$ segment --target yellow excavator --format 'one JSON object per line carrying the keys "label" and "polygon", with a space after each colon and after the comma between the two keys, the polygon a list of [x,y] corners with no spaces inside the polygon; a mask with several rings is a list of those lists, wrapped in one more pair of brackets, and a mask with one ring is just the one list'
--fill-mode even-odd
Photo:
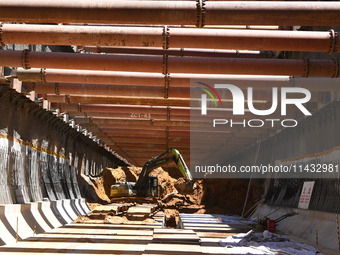
{"label": "yellow excavator", "polygon": [[[179,192],[189,194],[187,193],[192,193],[194,185],[192,176],[183,158],[177,149],[173,148],[168,150],[160,155],[149,160],[143,167],[140,175],[136,183],[134,182],[118,182],[111,186],[110,193],[110,197],[124,197],[128,196],[147,197],[158,197],[158,178],[155,176],[149,176],[152,170],[173,160],[177,165],[186,182],[185,185],[181,185]],[[175,188],[179,189],[178,187]]]}

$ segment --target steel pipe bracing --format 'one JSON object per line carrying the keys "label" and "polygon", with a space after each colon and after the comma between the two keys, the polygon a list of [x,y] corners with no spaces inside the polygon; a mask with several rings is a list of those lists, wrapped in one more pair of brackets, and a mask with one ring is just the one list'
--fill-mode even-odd
{"label": "steel pipe bracing", "polygon": [[232,84],[242,88],[253,87],[257,89],[270,89],[273,87],[289,87],[291,86],[304,87],[314,91],[340,91],[340,79],[326,78],[311,78],[307,79],[295,77],[283,76],[235,75],[179,74],[172,73],[168,80],[166,75],[154,73],[120,72],[99,71],[77,70],[42,69],[34,69],[26,70],[19,67],[13,76],[24,82],[38,82],[47,83],[51,82],[62,83],[100,84],[124,85],[141,86],[165,86],[166,81],[170,87],[190,87],[190,80],[194,79],[199,80],[211,79],[212,80],[218,80]]}
{"label": "steel pipe bracing", "polygon": [[[156,98],[165,97],[165,93],[168,98],[201,98],[201,92],[195,90],[190,92],[190,88],[174,87],[169,87],[166,91],[165,88],[160,86],[156,87],[138,86],[114,85],[83,84],[65,83],[33,83],[29,82],[24,84],[25,89],[30,91],[34,90],[38,94],[54,94],[58,95],[63,94],[72,95],[95,96],[109,96],[122,97],[126,96],[131,97],[152,97]],[[253,95],[254,99],[259,100],[272,100],[272,95],[271,91],[264,91],[254,90]],[[223,99],[231,99],[231,95],[229,95]]]}
{"label": "steel pipe bracing", "polygon": [[248,59],[226,58],[211,58],[187,57],[149,56],[147,56],[87,54],[46,52],[31,52],[27,50],[21,51],[6,51],[2,50],[0,53],[0,66],[15,67],[21,67],[28,69],[32,67],[66,69],[81,69],[92,70],[152,72],[167,74],[172,73],[189,73],[212,74],[245,74],[268,75],[286,75],[308,77],[308,76],[327,77],[339,77],[339,59],[330,60],[298,59]]}
{"label": "steel pipe bracing", "polygon": [[[327,52],[331,53],[339,51],[339,38],[333,30],[326,32],[304,31],[281,31],[247,30],[206,29],[147,27],[120,27],[86,26],[31,25],[15,24],[2,24],[1,35],[1,44],[27,44],[60,45],[106,46],[122,46],[145,47],[163,47],[163,49],[174,48],[198,48],[252,50],[302,51],[323,52]],[[177,51],[171,50],[167,55],[177,54],[182,56],[186,54],[190,56],[199,54],[198,52],[187,50]],[[141,49],[137,49],[132,53],[143,54]],[[110,49],[99,48],[100,51],[106,52]],[[200,53],[205,56],[209,56],[210,52]],[[115,48],[114,51],[123,50]],[[153,53],[157,52],[153,49]]]}
{"label": "steel pipe bracing", "polygon": [[190,89],[178,87],[170,88],[165,93],[164,87],[131,86],[109,85],[87,84],[61,83],[34,83],[28,82],[24,83],[24,87],[29,90],[33,90],[39,94],[65,94],[80,95],[89,96],[93,95],[98,96],[119,96],[142,97],[164,97],[167,92],[167,97],[182,98],[190,98]]}
{"label": "steel pipe bracing", "polygon": [[[46,1],[42,5],[40,0],[33,0],[29,1],[21,0],[2,0],[0,4],[0,16],[3,22],[48,23],[81,23],[122,24],[152,24],[195,25],[199,27],[206,25],[284,25],[315,26],[340,25],[340,2],[278,2],[248,1],[244,2],[238,1],[219,1],[219,2],[200,0],[196,1],[109,1],[99,0],[95,2],[88,0],[82,0],[75,2],[64,0],[54,1],[50,0]],[[52,13],[54,15],[46,15]]]}

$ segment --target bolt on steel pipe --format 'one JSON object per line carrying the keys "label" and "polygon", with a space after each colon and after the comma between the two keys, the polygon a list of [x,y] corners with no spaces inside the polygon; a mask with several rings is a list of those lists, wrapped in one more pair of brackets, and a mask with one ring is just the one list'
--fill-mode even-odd
{"label": "bolt on steel pipe", "polygon": [[[75,26],[41,25],[2,24],[0,44],[32,44],[55,45],[110,46],[156,47],[163,47],[163,49],[174,48],[199,48],[251,50],[303,51],[322,52],[327,52],[331,53],[339,51],[339,39],[333,29],[328,32],[304,31],[282,31],[248,30],[205,29],[154,27],[117,27],[95,26]],[[199,53],[191,50],[170,50],[162,54],[186,56],[200,55]],[[141,49],[136,49],[131,53],[143,54]],[[213,55],[215,53],[201,52],[205,56]],[[102,48],[97,48],[102,52],[106,52],[110,49]],[[123,50],[115,47],[112,51],[121,51]],[[153,53],[157,52],[159,54],[155,49]]]}
{"label": "bolt on steel pipe", "polygon": [[283,75],[307,77],[330,77],[334,78],[339,76],[339,59],[330,60],[298,59],[253,59],[219,58],[180,57],[156,56],[146,56],[87,54],[51,52],[31,52],[27,50],[22,51],[10,51],[0,50],[0,66],[15,67],[22,67],[27,70],[32,67],[45,68],[70,69],[102,70],[107,71],[124,71],[153,72],[166,74],[173,73],[189,73],[212,74],[243,74],[266,75]]}
{"label": "bolt on steel pipe", "polygon": [[[29,82],[33,82],[50,83],[48,82],[65,83],[98,84],[127,85],[142,86],[164,86],[166,80],[164,75],[157,73],[118,72],[100,71],[76,70],[52,69],[34,69],[26,70],[19,67],[12,77],[17,77],[20,81]],[[257,89],[270,89],[273,87],[291,87],[289,86],[305,87],[313,91],[340,91],[340,79],[328,78],[303,78],[288,76],[232,75],[190,74],[180,74],[172,73],[169,82],[169,87],[185,87],[189,88],[191,80],[204,80],[209,79],[236,85],[241,88],[253,87]]]}
{"label": "bolt on steel pipe", "polygon": [[[201,0],[195,1],[109,1],[99,0],[95,2],[88,0],[82,0],[75,2],[71,2],[67,0],[61,0],[57,1],[47,0],[42,5],[40,0],[33,0],[29,1],[21,0],[2,0],[0,4],[0,15],[3,22],[50,23],[79,23],[120,24],[152,24],[195,25],[199,27],[206,25],[284,25],[315,26],[340,25],[340,2],[282,2],[272,1],[268,2],[248,1],[217,1],[219,2]],[[46,15],[52,13],[54,15]]]}

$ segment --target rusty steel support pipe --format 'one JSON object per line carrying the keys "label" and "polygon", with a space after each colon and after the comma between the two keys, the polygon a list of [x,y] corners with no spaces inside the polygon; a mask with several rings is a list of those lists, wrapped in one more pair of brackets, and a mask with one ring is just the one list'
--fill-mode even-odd
{"label": "rusty steel support pipe", "polygon": [[166,54],[170,56],[179,56],[186,57],[184,56],[206,57],[210,57],[243,58],[273,58],[275,55],[273,51],[263,51],[233,50],[229,50],[207,49],[183,49],[185,48],[177,49],[167,49],[167,50],[156,48],[145,48],[139,47],[140,48],[123,47],[101,47],[88,46],[84,47],[85,52],[101,53],[130,54],[153,55],[162,55]]}
{"label": "rusty steel support pipe", "polygon": [[[46,1],[42,5],[40,0],[33,0],[29,1],[19,0],[2,0],[0,4],[0,15],[3,22],[50,23],[86,23],[129,24],[163,24],[186,25],[195,25],[199,27],[206,25],[284,25],[316,26],[340,25],[340,3],[336,2],[287,2],[239,1],[235,2],[231,1],[171,1],[109,1],[99,0],[95,2],[88,0],[81,0],[75,3],[67,0],[54,1],[50,0]],[[53,13],[53,15],[45,15],[49,13]]]}
{"label": "rusty steel support pipe", "polygon": [[[139,97],[117,97],[95,96],[88,97],[84,96],[64,95],[52,95],[46,94],[45,99],[52,103],[69,103],[102,104],[111,104],[134,105],[140,105],[163,106],[179,106],[190,107],[190,99],[177,98],[167,99],[161,98]],[[198,107],[198,101],[197,104]]]}
{"label": "rusty steel support pipe", "polygon": [[131,50],[118,48],[97,48],[97,52],[125,53],[134,54],[148,54],[161,55],[166,54],[180,56],[192,56],[231,57],[233,56],[223,56],[223,52],[206,51],[200,52],[189,50],[166,50],[172,48],[229,49],[248,50],[304,51],[319,52],[327,52],[331,53],[340,51],[339,43],[340,39],[332,29],[328,32],[304,31],[289,31],[241,30],[211,29],[175,28],[147,27],[113,27],[91,26],[74,26],[40,25],[3,24],[1,29],[0,44],[7,44],[72,45],[95,46],[121,46],[144,47],[163,47],[164,51],[155,49],[151,51],[140,49]]}
{"label": "rusty steel support pipe", "polygon": [[[102,124],[126,125],[135,125],[156,126],[161,126],[159,127],[171,126],[190,127],[190,122],[191,121],[173,121],[159,120],[155,120],[149,119],[151,120],[131,119],[112,119],[92,118],[76,117],[75,118],[76,123],[78,123],[82,125],[86,123],[92,124],[93,123],[101,125]],[[206,125],[205,123],[201,122],[196,124],[202,126]],[[191,125],[194,125],[192,121]]]}
{"label": "rusty steel support pipe", "polygon": [[[201,103],[200,98],[195,99],[185,98],[167,98],[139,97],[123,97],[115,96],[117,97],[97,96],[89,96],[67,95],[54,95],[48,94],[43,97],[47,100],[52,103],[89,104],[107,104],[130,105],[158,106],[165,106],[196,107],[200,107]],[[266,109],[266,107],[270,107],[268,100],[254,100],[253,105],[259,109]],[[223,105],[227,108],[232,108],[233,104],[232,99],[223,99],[222,101]],[[213,102],[208,100],[208,107],[213,107]]]}
{"label": "rusty steel support pipe", "polygon": [[211,74],[243,74],[266,75],[286,75],[308,77],[339,77],[339,59],[329,60],[299,59],[249,59],[227,58],[209,58],[189,57],[147,56],[87,54],[67,53],[61,53],[31,52],[26,50],[22,51],[8,51],[2,50],[0,53],[0,66],[15,67],[22,67],[26,69],[33,67],[44,68],[71,69],[101,70],[108,71],[124,71],[153,72],[166,74],[173,73],[188,73]]}
{"label": "rusty steel support pipe", "polygon": [[[94,113],[88,113],[70,112],[69,114],[72,116],[82,117],[95,118],[108,118],[106,119],[114,118],[118,118],[136,120],[151,120],[149,119],[158,120],[167,120],[169,117],[169,121],[201,121],[203,116],[199,115],[192,116],[188,115],[174,115],[172,114],[168,116],[166,115],[159,115],[157,114],[151,115],[147,117],[141,117],[139,118],[131,117],[131,114],[126,114],[118,113],[114,114],[110,113],[98,113],[92,112]],[[211,118],[232,118],[235,116],[231,113],[227,114],[218,114],[220,115],[209,114],[210,119]],[[256,118],[258,116],[251,114],[246,114],[242,116],[242,118],[247,120]],[[278,114],[273,114],[269,116],[271,117],[269,118],[279,118],[282,116]],[[290,118],[293,115],[289,115]],[[258,118],[262,120],[262,117]]]}
{"label": "rusty steel support pipe", "polygon": [[[155,106],[157,107],[143,106],[137,106],[119,105],[112,105],[108,106],[106,105],[84,104],[70,104],[60,103],[62,104],[58,104],[52,105],[56,108],[58,108],[63,112],[92,112],[115,113],[128,113],[133,114],[137,116],[147,114],[166,114],[167,112],[167,107]],[[190,110],[190,108],[188,107],[183,109],[183,114],[189,114]]]}
{"label": "rusty steel support pipe", "polygon": [[[39,94],[67,94],[88,96],[92,95],[99,96],[120,96],[143,97],[164,97],[165,89],[164,87],[131,86],[107,85],[88,84],[60,83],[33,83],[29,82],[24,84],[24,87],[29,90],[33,90]],[[177,87],[168,89],[167,93],[168,97],[183,98],[190,98],[190,88],[181,88]]]}
{"label": "rusty steel support pipe", "polygon": [[[100,128],[105,129],[111,129],[112,131],[116,130],[118,132],[119,132],[118,130],[131,130],[131,132],[136,132],[148,130],[155,131],[162,131],[166,130],[166,127],[150,126],[149,125],[147,129],[146,126],[142,125],[128,126],[124,126],[124,128],[115,126],[110,124],[106,124],[104,125],[98,125]],[[176,131],[186,132],[190,132],[190,127],[169,127],[168,126],[169,132]],[[82,125],[84,125],[83,123]]]}
{"label": "rusty steel support pipe", "polygon": [[[44,83],[48,82],[94,84],[130,85],[139,86],[165,86],[166,76],[158,73],[147,73],[99,71],[52,69],[33,69],[27,70],[20,68],[12,75],[25,82],[40,82]],[[204,80],[209,79],[236,85],[241,88],[253,87],[257,89],[270,89],[273,87],[289,87],[294,86],[301,87],[305,87],[312,91],[340,91],[340,79],[326,78],[312,78],[306,79],[297,77],[281,76],[239,75],[218,75],[196,74],[176,74],[172,73],[168,83],[169,87],[190,87],[190,79],[205,81]]]}
{"label": "rusty steel support pipe", "polygon": [[[73,116],[95,117],[108,118],[113,118],[111,117],[118,118],[122,118],[127,119],[125,118],[136,119],[152,119],[163,120],[167,120],[168,116],[167,115],[163,115],[155,114],[148,116],[147,114],[144,118],[143,116],[138,118],[134,117],[132,117],[132,114],[124,113],[114,113],[116,114],[97,112],[99,113],[93,112],[91,113],[69,112],[70,115]],[[169,119],[172,121],[180,121],[184,120],[189,121],[190,119],[190,115],[171,115]],[[191,117],[192,120],[195,117]],[[195,118],[200,118],[200,116],[198,117]]]}
{"label": "rusty steel support pipe", "polygon": [[[87,84],[61,83],[33,83],[29,82],[24,84],[25,89],[30,91],[34,91],[38,94],[75,95],[90,96],[97,96],[136,97],[155,97],[153,98],[165,97],[166,93],[168,98],[190,98],[192,99],[201,97],[201,93],[200,90],[194,90],[190,91],[190,88],[173,87],[169,87],[166,92],[164,87],[131,86],[107,85]],[[253,90],[253,98],[256,100],[272,100],[272,91],[265,91]],[[232,99],[231,95],[223,99]]]}

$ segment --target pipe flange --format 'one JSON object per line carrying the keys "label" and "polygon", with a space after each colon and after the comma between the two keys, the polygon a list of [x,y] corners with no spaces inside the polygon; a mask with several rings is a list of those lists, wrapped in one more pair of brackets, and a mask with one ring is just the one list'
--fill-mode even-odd
{"label": "pipe flange", "polygon": [[164,26],[163,29],[162,38],[163,36],[163,49],[166,50],[169,48],[169,40],[170,36],[169,32],[169,28],[168,26]]}
{"label": "pipe flange", "polygon": [[330,47],[328,53],[330,54],[334,54],[332,53],[336,52],[337,44],[337,32],[336,32],[332,29],[329,30],[330,38]]}
{"label": "pipe flange", "polygon": [[171,117],[171,108],[169,105],[167,108],[167,121],[170,121]]}
{"label": "pipe flange", "polygon": [[41,77],[40,78],[42,83],[45,84],[46,84],[46,68],[42,68],[40,71],[40,75]]}
{"label": "pipe flange", "polygon": [[2,47],[6,45],[5,44],[3,41],[3,24],[5,23],[0,22],[0,44]]}
{"label": "pipe flange", "polygon": [[30,50],[26,49],[22,51],[21,58],[21,62],[22,68],[27,69],[25,70],[30,69],[32,68],[29,65],[29,58]]}
{"label": "pipe flange", "polygon": [[163,56],[163,74],[166,75],[168,74],[168,55],[166,54],[164,55]]}
{"label": "pipe flange", "polygon": [[66,104],[70,104],[70,95],[65,95],[65,102]]}
{"label": "pipe flange", "polygon": [[205,4],[205,0],[197,0],[196,7],[196,16],[197,18],[196,23],[196,27],[201,28],[205,25],[205,15],[206,11]]}
{"label": "pipe flange", "polygon": [[170,75],[168,74],[166,74],[164,75],[165,83],[163,94],[164,98],[168,98],[168,93],[170,82]]}
{"label": "pipe flange", "polygon": [[304,58],[304,70],[302,75],[301,76],[301,77],[305,78],[309,77],[310,67],[310,60],[308,58]]}
{"label": "pipe flange", "polygon": [[55,83],[55,93],[56,95],[60,95],[59,84],[60,83]]}
{"label": "pipe flange", "polygon": [[184,57],[185,54],[184,49],[185,48],[180,48],[180,57]]}
{"label": "pipe flange", "polygon": [[340,63],[339,59],[332,59],[334,63],[334,73],[332,77],[332,78],[336,78],[339,77],[340,67]]}

